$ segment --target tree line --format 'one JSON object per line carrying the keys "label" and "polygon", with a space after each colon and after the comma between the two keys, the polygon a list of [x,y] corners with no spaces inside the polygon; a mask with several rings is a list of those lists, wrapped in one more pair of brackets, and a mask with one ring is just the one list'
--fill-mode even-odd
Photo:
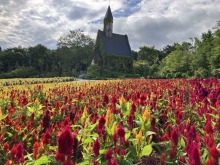
{"label": "tree line", "polygon": [[[92,61],[94,54],[95,41],[91,39],[89,35],[85,35],[80,29],[70,31],[68,35],[60,37],[57,43],[57,49],[53,50],[48,49],[46,46],[39,44],[33,47],[23,48],[21,47],[9,48],[5,50],[0,50],[0,78],[31,77],[46,77],[77,76],[81,73],[86,72]],[[209,31],[202,33],[201,38],[191,38],[191,42],[174,43],[174,44],[165,46],[161,51],[152,46],[141,46],[138,51],[132,51],[133,61],[133,73],[141,77],[154,78],[181,78],[200,77],[204,78],[211,77],[220,77],[220,21],[213,31]]]}

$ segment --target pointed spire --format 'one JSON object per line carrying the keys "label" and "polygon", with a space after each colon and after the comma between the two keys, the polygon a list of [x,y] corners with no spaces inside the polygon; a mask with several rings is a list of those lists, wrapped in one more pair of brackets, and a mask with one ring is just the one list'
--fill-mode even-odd
{"label": "pointed spire", "polygon": [[106,13],[105,18],[106,19],[107,18],[109,20],[113,20],[113,18],[110,6],[109,5]]}

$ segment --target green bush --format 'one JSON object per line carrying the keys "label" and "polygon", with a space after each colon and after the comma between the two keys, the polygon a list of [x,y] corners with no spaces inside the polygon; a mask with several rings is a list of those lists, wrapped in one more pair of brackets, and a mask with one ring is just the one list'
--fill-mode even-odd
{"label": "green bush", "polygon": [[35,75],[37,75],[37,71],[32,67],[22,67],[18,68],[10,72],[4,73],[0,75],[0,78],[27,78],[31,77]]}
{"label": "green bush", "polygon": [[100,78],[101,76],[101,69],[102,71],[101,67],[95,64],[94,65],[90,65],[87,70],[86,77],[89,78]]}

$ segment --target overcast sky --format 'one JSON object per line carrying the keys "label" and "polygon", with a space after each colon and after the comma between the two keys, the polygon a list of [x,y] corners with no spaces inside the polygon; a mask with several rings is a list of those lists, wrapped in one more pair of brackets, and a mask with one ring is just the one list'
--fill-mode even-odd
{"label": "overcast sky", "polygon": [[[220,19],[220,0],[111,0],[110,4],[114,18],[113,29],[113,33],[127,34],[129,39],[132,50],[138,50],[139,47],[144,45],[149,46],[154,46],[159,49],[160,49],[167,45],[176,42],[190,41],[189,37],[200,37],[202,33],[212,29]],[[71,30],[80,29],[95,39],[98,29],[103,30],[103,18],[105,15],[109,2],[108,0],[0,0],[0,46],[5,49],[9,47],[24,46],[22,47],[35,46],[38,44],[42,44],[51,49],[56,49],[59,37],[67,34]]]}

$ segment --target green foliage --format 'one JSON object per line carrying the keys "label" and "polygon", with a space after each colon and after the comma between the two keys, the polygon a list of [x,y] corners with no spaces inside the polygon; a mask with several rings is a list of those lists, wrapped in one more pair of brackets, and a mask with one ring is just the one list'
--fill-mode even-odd
{"label": "green foliage", "polygon": [[68,47],[68,48],[72,47],[76,47],[76,48],[80,47],[84,47],[89,45],[94,46],[94,41],[89,36],[84,34],[82,30],[78,29],[76,30],[70,30],[70,33],[68,35],[60,37],[60,39],[59,39],[57,44],[58,46],[58,48],[64,47]]}
{"label": "green foliage", "polygon": [[144,46],[139,48],[141,49],[138,52],[138,60],[146,60],[149,64],[150,65],[154,64],[155,63],[159,62],[160,52],[161,54],[161,52],[153,47],[150,47]]}
{"label": "green foliage", "polygon": [[90,65],[88,68],[86,76],[89,78],[100,78],[101,74],[101,67],[97,65],[93,64],[95,65]]}
{"label": "green foliage", "polygon": [[170,78],[172,77],[177,78],[184,77],[188,77],[189,73],[190,65],[189,66],[191,59],[190,44],[186,42],[185,42],[181,44],[183,45],[178,45],[176,46],[176,50],[173,51],[162,61],[160,71],[160,76],[163,77]]}
{"label": "green foliage", "polygon": [[37,71],[35,69],[31,67],[21,67],[19,68],[18,68],[10,72],[4,73],[0,75],[0,78],[27,78],[37,75]]}

